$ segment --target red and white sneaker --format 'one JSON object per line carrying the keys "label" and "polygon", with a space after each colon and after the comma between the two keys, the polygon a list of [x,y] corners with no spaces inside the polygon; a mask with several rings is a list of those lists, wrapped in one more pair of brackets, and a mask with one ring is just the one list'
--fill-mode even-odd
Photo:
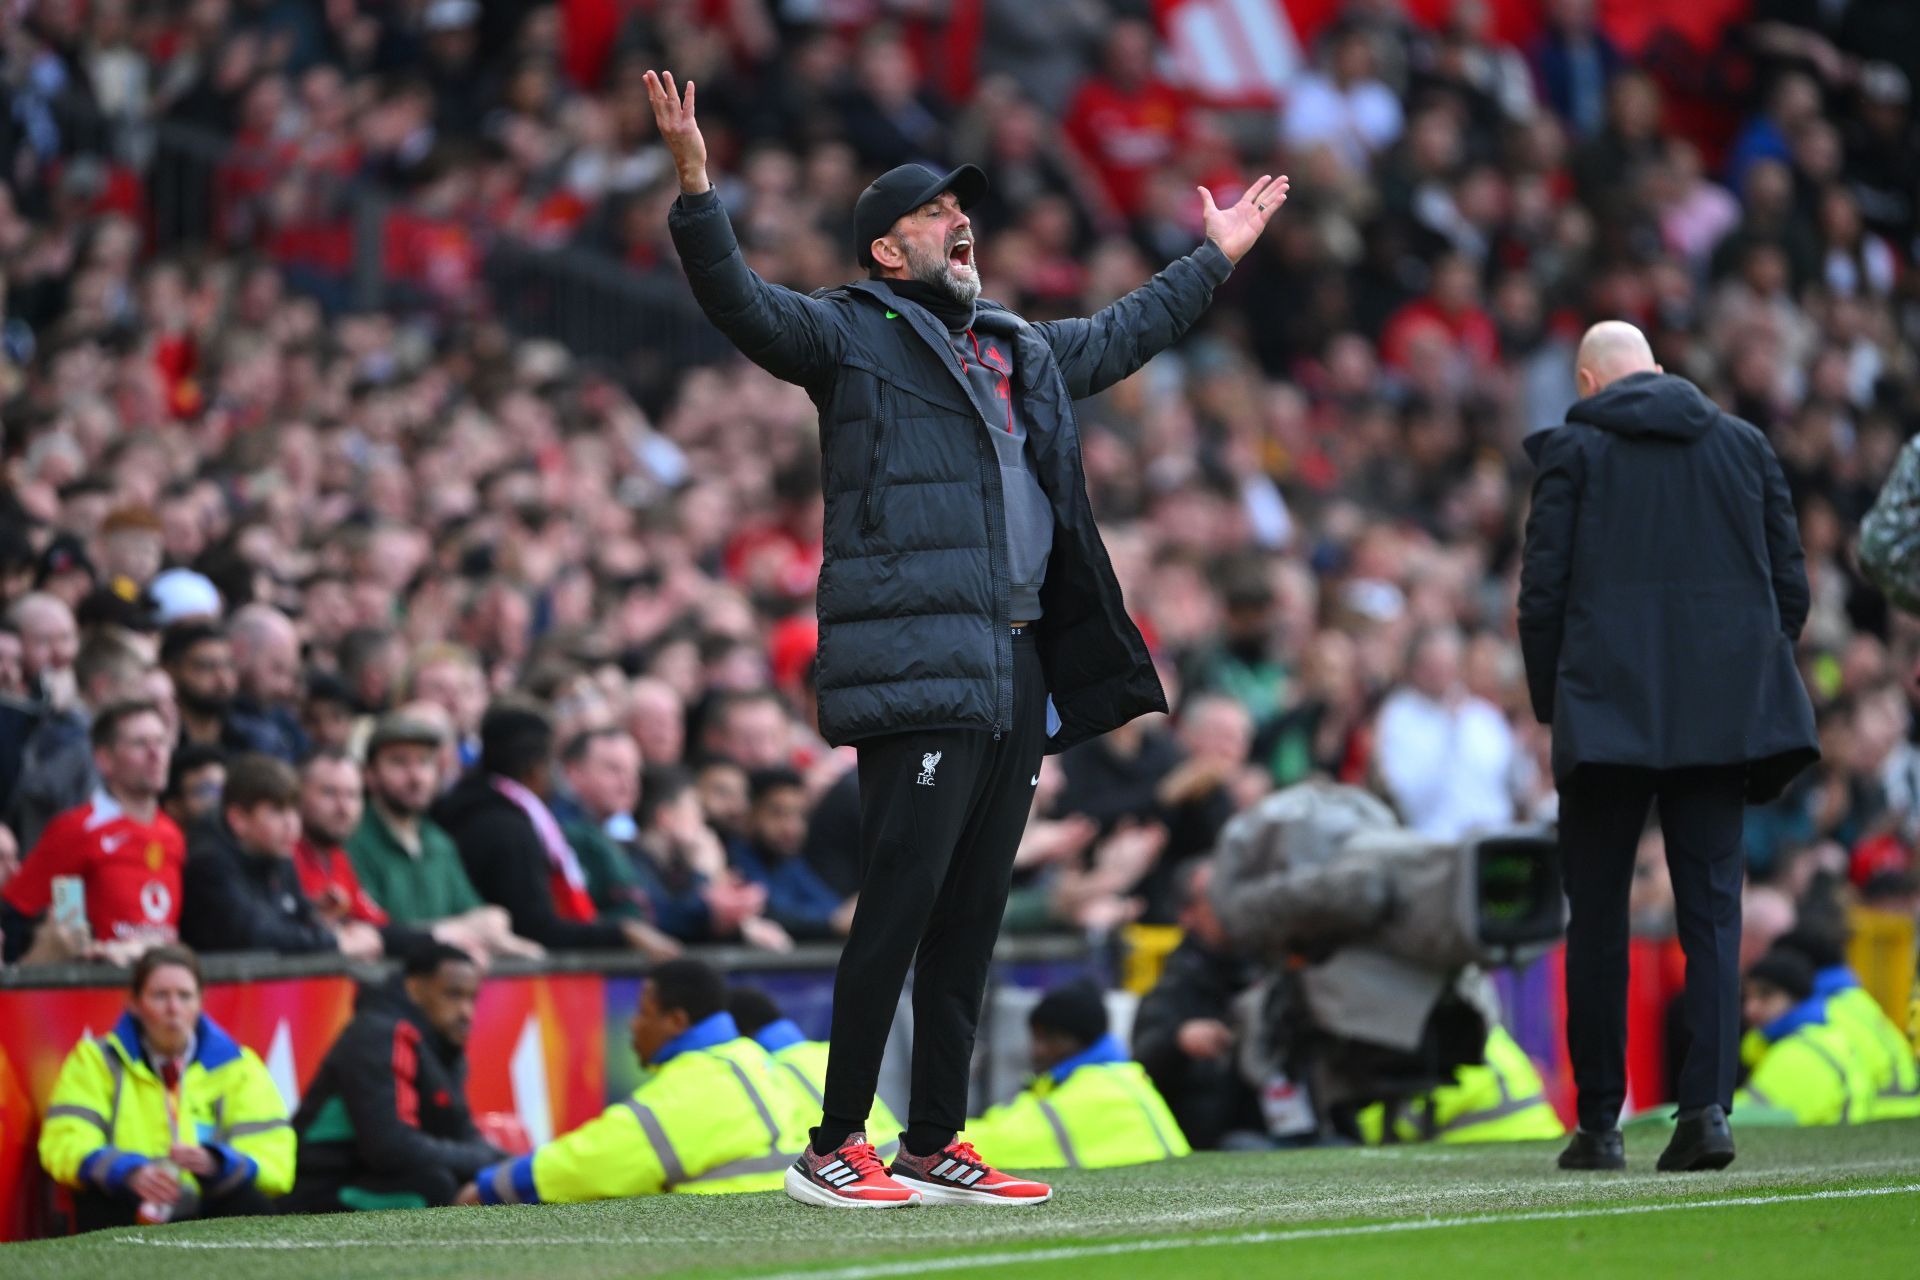
{"label": "red and white sneaker", "polygon": [[899,1185],[917,1192],[927,1203],[1018,1206],[1039,1204],[1050,1200],[1051,1188],[1046,1184],[1009,1175],[992,1168],[981,1159],[971,1143],[956,1140],[938,1153],[924,1157],[916,1156],[901,1148],[888,1171]]}
{"label": "red and white sneaker", "polygon": [[825,1155],[815,1154],[810,1145],[785,1174],[784,1188],[789,1197],[799,1202],[822,1207],[880,1209],[905,1207],[920,1203],[921,1195],[893,1179],[864,1133],[855,1132],[837,1150]]}

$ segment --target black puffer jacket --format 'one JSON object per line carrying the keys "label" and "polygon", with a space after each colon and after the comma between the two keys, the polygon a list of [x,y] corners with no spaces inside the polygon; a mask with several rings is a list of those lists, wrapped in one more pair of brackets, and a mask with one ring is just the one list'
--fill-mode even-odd
{"label": "black puffer jacket", "polygon": [[1563,781],[1583,763],[1662,769],[1745,764],[1749,800],[1766,802],[1819,755],[1809,698],[1796,666],[1793,649],[1809,612],[1809,590],[1793,506],[1779,462],[1759,429],[1722,411],[1692,384],[1670,374],[1644,373],[1627,376],[1570,408],[1567,425],[1531,436],[1526,444],[1539,468],[1527,530],[1519,604],[1519,631],[1535,716],[1552,727],[1553,773]]}
{"label": "black puffer jacket", "polygon": [[[820,628],[817,676],[822,732],[835,745],[915,728],[1002,729],[1012,723],[1012,686],[1008,558],[1000,471],[985,417],[970,396],[944,327],[931,313],[874,279],[808,296],[767,284],[748,270],[717,196],[679,198],[669,223],[694,293],[711,321],[749,358],[777,376],[805,387],[819,409],[826,516],[818,605]],[[1232,264],[1209,244],[1093,317],[1032,325],[995,303],[980,302],[974,330],[1012,345],[1017,411],[1029,432],[1033,472],[1051,504],[1055,530],[1041,601],[1040,657],[1059,725],[1047,748],[1056,752],[1165,705],[1165,697],[1141,636],[1128,617],[1087,496],[1072,401],[1115,384],[1180,337],[1202,313]]]}

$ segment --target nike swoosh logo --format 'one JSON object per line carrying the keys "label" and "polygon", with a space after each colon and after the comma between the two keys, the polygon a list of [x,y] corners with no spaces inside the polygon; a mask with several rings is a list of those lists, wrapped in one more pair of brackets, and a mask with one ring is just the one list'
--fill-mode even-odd
{"label": "nike swoosh logo", "polygon": [[113,853],[127,841],[128,837],[124,835],[103,838],[101,842],[104,851],[109,854]]}
{"label": "nike swoosh logo", "polygon": [[1039,779],[1037,772],[1033,776],[1030,782],[1030,786],[1037,786]]}
{"label": "nike swoosh logo", "polygon": [[899,313],[888,309],[885,313],[885,318],[891,320],[889,319],[899,318]]}

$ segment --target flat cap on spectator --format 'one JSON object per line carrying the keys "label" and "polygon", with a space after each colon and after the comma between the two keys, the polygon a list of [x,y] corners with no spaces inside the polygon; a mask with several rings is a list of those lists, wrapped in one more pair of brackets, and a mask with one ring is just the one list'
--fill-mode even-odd
{"label": "flat cap on spectator", "polygon": [[439,726],[421,717],[397,711],[380,716],[367,739],[366,753],[369,760],[386,746],[400,744],[418,744],[438,748],[444,744],[445,736]]}

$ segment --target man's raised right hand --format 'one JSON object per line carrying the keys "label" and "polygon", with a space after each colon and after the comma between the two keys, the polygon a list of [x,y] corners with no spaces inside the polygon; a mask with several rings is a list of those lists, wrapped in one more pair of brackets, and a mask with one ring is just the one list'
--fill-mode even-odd
{"label": "man's raised right hand", "polygon": [[683,95],[677,90],[671,72],[659,73],[649,70],[643,76],[658,129],[673,157],[682,191],[688,194],[701,194],[711,189],[706,169],[707,155],[705,142],[695,118],[695,84],[687,81]]}

